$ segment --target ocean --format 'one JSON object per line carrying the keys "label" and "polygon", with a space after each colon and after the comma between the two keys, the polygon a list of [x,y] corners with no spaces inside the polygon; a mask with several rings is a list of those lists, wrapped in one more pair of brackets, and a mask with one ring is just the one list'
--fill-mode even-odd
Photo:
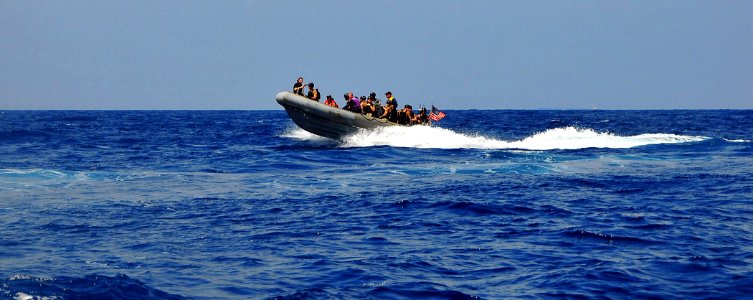
{"label": "ocean", "polygon": [[295,127],[283,110],[263,111],[0,111],[0,298],[9,299],[542,299],[556,298],[667,299],[752,299],[753,285],[753,110],[678,110],[618,111],[586,110],[454,110],[433,127],[389,128],[355,134],[339,142],[315,136]]}

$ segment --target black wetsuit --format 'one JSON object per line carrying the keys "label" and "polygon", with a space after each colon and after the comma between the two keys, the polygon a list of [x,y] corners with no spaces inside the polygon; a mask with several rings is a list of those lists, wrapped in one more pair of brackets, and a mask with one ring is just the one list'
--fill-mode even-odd
{"label": "black wetsuit", "polygon": [[[302,96],[303,96],[303,83],[297,82],[296,82],[293,87],[293,89],[294,93],[299,95]],[[296,88],[300,88],[298,89],[296,91]]]}
{"label": "black wetsuit", "polygon": [[398,120],[397,113],[396,109],[392,109],[388,114],[387,116],[387,120],[391,122],[397,122]]}
{"label": "black wetsuit", "polygon": [[381,117],[379,116],[383,115],[384,111],[383,107],[380,106],[382,105],[375,105],[375,111],[373,112],[373,116],[376,117]]}
{"label": "black wetsuit", "polygon": [[397,123],[403,125],[409,125],[413,116],[413,113],[409,113],[404,110],[403,110],[397,113]]}

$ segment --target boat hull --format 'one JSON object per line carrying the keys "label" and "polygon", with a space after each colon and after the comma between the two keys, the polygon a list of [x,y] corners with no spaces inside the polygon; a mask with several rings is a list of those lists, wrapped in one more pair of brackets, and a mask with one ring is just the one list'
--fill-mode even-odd
{"label": "boat hull", "polygon": [[314,134],[325,137],[335,139],[340,139],[347,135],[355,133],[360,129],[372,129],[389,126],[397,126],[397,124],[385,120],[351,112],[340,108],[335,108],[286,91],[277,94],[276,99],[279,104],[284,107],[291,120],[298,126],[303,129]]}

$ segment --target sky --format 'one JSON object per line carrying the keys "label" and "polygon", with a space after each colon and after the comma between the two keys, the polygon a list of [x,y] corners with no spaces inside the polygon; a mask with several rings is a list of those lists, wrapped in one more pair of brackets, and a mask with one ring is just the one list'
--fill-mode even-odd
{"label": "sky", "polygon": [[332,95],[339,101],[347,90],[362,95],[392,91],[401,104],[432,105],[446,109],[753,109],[753,0],[684,1],[564,1],[413,1],[229,1],[106,1],[42,1],[0,0],[0,109],[231,109],[235,110],[282,109],[274,100],[276,93],[290,89],[298,76],[315,83],[323,95]]}

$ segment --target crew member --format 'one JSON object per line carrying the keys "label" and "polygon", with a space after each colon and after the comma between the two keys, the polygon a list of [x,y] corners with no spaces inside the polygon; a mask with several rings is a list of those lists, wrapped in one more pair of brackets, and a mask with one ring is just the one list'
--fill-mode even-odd
{"label": "crew member", "polygon": [[328,95],[324,103],[326,105],[337,108],[339,107],[337,103],[335,101],[331,95]]}
{"label": "crew member", "polygon": [[412,106],[406,104],[403,109],[398,112],[397,115],[397,123],[401,125],[410,125],[415,119],[414,113],[412,111]]}
{"label": "crew member", "polygon": [[430,124],[430,120],[428,116],[427,111],[425,107],[423,107],[420,109],[420,113],[416,116],[415,123],[415,124],[424,125]]}
{"label": "crew member", "polygon": [[386,118],[388,121],[395,122],[397,121],[397,101],[392,95],[391,91],[389,91],[384,94],[387,98],[384,108],[384,113],[379,117],[383,119]]}
{"label": "crew member", "polygon": [[319,101],[321,97],[318,90],[314,88],[314,83],[309,83],[308,85],[309,91],[307,95],[307,98],[319,102]]}
{"label": "crew member", "polygon": [[304,86],[303,81],[304,83],[304,81],[303,77],[299,77],[293,87],[293,92],[298,95],[303,96]]}

